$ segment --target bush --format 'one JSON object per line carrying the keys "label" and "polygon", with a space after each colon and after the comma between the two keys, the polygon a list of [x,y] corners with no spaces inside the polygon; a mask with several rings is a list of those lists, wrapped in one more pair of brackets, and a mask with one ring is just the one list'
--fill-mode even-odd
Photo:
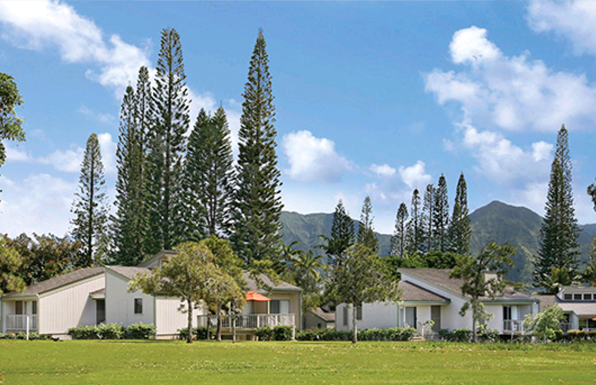
{"label": "bush", "polygon": [[273,329],[274,340],[277,341],[287,341],[292,340],[292,335],[293,327],[289,326],[275,326]]}
{"label": "bush", "polygon": [[197,340],[207,340],[208,334],[210,339],[214,339],[215,337],[216,331],[216,327],[209,327],[209,329],[205,326],[201,326],[193,329],[193,333],[195,336]]}
{"label": "bush", "polygon": [[262,327],[258,328],[255,331],[255,336],[261,341],[272,341],[274,338],[274,330],[267,326]]}
{"label": "bush", "polygon": [[141,323],[137,324],[133,324],[128,326],[125,330],[124,335],[126,339],[150,339],[154,338],[156,334],[156,330],[154,324],[144,324]]}
{"label": "bush", "polygon": [[[382,329],[372,328],[370,329],[362,330],[358,332],[358,339],[362,341],[410,341],[416,332],[416,329],[410,328],[394,328]],[[318,340],[325,341],[348,341],[352,339],[352,331],[336,331],[332,329],[313,329],[296,333],[296,339],[303,341],[314,341]]]}
{"label": "bush", "polygon": [[485,325],[480,325],[479,329],[478,330],[478,338],[480,342],[489,343],[497,342],[499,339],[499,331],[495,329],[490,329]]}
{"label": "bush", "polygon": [[448,329],[443,329],[439,330],[439,335],[442,340],[453,342],[471,342],[473,336],[472,330],[465,328],[460,329],[456,329],[452,331],[446,330]]}
{"label": "bush", "polygon": [[125,333],[125,329],[122,325],[118,324],[103,324],[103,323],[97,326],[97,330],[99,338],[104,339],[122,339]]}
{"label": "bush", "polygon": [[71,338],[76,340],[91,339],[99,339],[98,328],[97,326],[83,326],[81,327],[69,328],[67,334],[71,336]]}

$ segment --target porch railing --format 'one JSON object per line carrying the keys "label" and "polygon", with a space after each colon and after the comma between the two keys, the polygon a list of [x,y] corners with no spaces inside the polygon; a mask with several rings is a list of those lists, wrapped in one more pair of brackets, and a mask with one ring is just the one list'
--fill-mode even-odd
{"label": "porch railing", "polygon": [[524,320],[504,320],[503,323],[503,332],[508,333],[524,333],[525,329],[523,325]]}
{"label": "porch railing", "polygon": [[[251,314],[249,315],[237,315],[235,318],[235,327],[239,329],[254,329],[267,326],[272,328],[276,326],[295,326],[295,314]],[[198,326],[205,326],[209,325],[214,326],[217,324],[217,317],[210,315],[197,315]],[[222,328],[227,329],[231,329],[233,325],[232,326],[233,317],[229,316],[222,316]]]}
{"label": "porch railing", "polygon": [[5,315],[6,319],[5,330],[10,331],[26,331],[27,327],[27,318],[29,318],[29,330],[34,331],[38,329],[37,320],[37,315]]}

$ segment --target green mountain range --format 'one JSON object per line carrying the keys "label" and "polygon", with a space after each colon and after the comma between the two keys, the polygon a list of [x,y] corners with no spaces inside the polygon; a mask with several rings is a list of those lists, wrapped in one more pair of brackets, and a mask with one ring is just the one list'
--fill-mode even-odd
{"label": "green mountain range", "polygon": [[[514,257],[514,266],[508,274],[509,279],[522,282],[531,282],[532,264],[532,258],[537,253],[539,232],[543,217],[524,207],[516,207],[498,201],[494,201],[489,204],[476,210],[470,214],[472,229],[471,247],[473,253],[477,253],[486,242],[493,241],[500,243],[509,242],[515,246],[517,253]],[[333,214],[318,213],[305,215],[294,212],[282,212],[281,218],[283,235],[282,240],[287,245],[294,241],[300,242],[295,248],[305,250],[314,249],[316,254],[322,254],[321,249],[315,247],[322,243],[319,234],[330,236]],[[582,261],[587,261],[592,239],[596,234],[596,224],[580,225],[581,230],[579,240]],[[379,243],[379,255],[384,256],[389,255],[391,235],[376,233]],[[359,222],[355,220],[355,230]]]}

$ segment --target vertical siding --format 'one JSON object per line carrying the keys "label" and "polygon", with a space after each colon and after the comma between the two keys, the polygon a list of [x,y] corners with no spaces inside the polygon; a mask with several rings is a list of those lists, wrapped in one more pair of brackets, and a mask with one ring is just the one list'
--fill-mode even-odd
{"label": "vertical siding", "polygon": [[295,323],[297,330],[301,330],[301,322],[302,320],[301,313],[300,294],[292,292],[286,293],[273,292],[267,297],[273,300],[290,300],[290,313],[295,315]]}
{"label": "vertical siding", "polygon": [[[188,314],[180,311],[181,302],[179,298],[167,297],[156,297],[156,329],[158,337],[161,336],[172,336],[177,335],[179,330],[187,327],[188,321]],[[193,312],[192,319],[193,327],[197,327],[197,316],[206,314],[204,310],[204,307],[199,305],[199,308],[193,308]]]}
{"label": "vertical siding", "polygon": [[[105,304],[106,318],[106,323],[119,323],[126,327],[132,324],[140,323],[147,324],[154,324],[154,297],[138,291],[128,293],[128,279],[106,268],[105,280],[106,290],[106,300]],[[134,298],[142,298],[143,302],[143,310],[142,314],[134,314]]]}
{"label": "vertical siding", "polygon": [[68,329],[73,327],[91,325],[95,325],[96,321],[95,312],[95,302],[89,297],[89,293],[104,288],[105,282],[104,273],[91,279],[39,296],[38,311],[39,332],[43,334],[66,334]]}

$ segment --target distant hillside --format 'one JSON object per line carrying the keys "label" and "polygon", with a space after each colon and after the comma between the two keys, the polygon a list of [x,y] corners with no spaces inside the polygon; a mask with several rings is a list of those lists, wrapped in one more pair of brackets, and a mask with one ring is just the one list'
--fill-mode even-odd
{"label": "distant hillside", "polygon": [[[507,277],[517,281],[531,282],[532,260],[538,249],[538,237],[542,219],[539,215],[524,207],[516,207],[498,201],[494,201],[489,204],[474,211],[470,216],[472,227],[472,233],[471,244],[473,253],[477,253],[485,243],[493,240],[499,243],[511,242],[516,248],[517,253],[514,257],[514,267]],[[320,213],[303,215],[295,212],[282,212],[281,217],[283,235],[282,239],[286,245],[296,240],[300,242],[299,248],[303,250],[314,249],[318,255],[323,252],[314,246],[321,244],[319,234],[330,236],[333,214]],[[596,234],[596,224],[582,225],[579,240],[583,261],[587,260],[590,249],[591,240]],[[391,235],[376,233],[379,240],[379,254],[386,257],[389,253]],[[358,221],[354,220],[356,232],[358,227]]]}

